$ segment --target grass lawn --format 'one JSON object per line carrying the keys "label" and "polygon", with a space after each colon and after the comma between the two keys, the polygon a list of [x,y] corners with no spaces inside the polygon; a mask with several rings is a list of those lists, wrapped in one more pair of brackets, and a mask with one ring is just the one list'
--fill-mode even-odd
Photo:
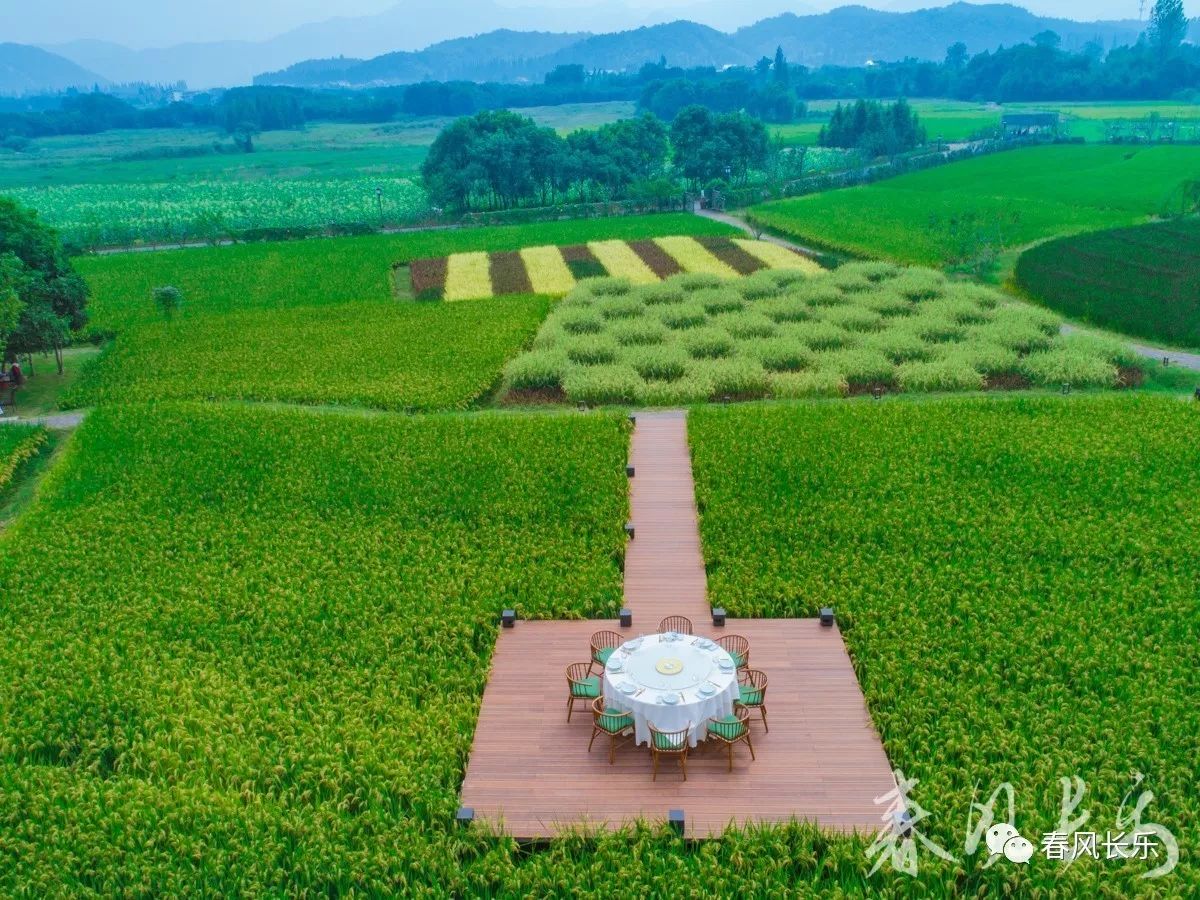
{"label": "grass lawn", "polygon": [[1138,147],[1106,146],[1051,146],[1001,152],[863,186],[763,204],[750,210],[753,217],[775,230],[843,252],[911,263],[940,265],[953,260],[973,245],[974,235],[1001,248],[1014,248],[1057,235],[1137,223],[1169,206],[1181,182],[1200,175],[1200,148],[1189,146]]}
{"label": "grass lawn", "polygon": [[24,418],[50,414],[63,409],[60,400],[64,395],[69,394],[88,365],[100,352],[98,348],[87,344],[63,350],[64,373],[59,375],[52,355],[35,355],[34,373],[30,375],[26,370],[27,382],[17,393],[15,413]]}
{"label": "grass lawn", "polygon": [[1200,419],[1193,405],[1164,398],[1095,397],[723,407],[694,409],[689,423],[711,600],[734,616],[812,616],[822,605],[834,606],[871,711],[892,762],[920,782],[912,797],[931,813],[924,832],[960,858],[973,788],[981,801],[1003,780],[1015,785],[1017,826],[1027,837],[1056,829],[1063,777],[1078,775],[1088,783],[1089,830],[1112,829],[1132,771],[1141,771],[1156,798],[1143,817],[1172,829],[1183,851],[1179,870],[1158,884],[1135,880],[1150,864],[1084,859],[1067,869],[1036,854],[1029,867],[980,869],[986,853],[964,860],[965,876],[917,848],[925,887],[953,879],[960,894],[1021,895],[1050,891],[1066,896],[1134,895],[1157,888],[1184,896],[1200,885],[1193,828],[1197,810],[1195,741],[1200,729],[1195,576],[1199,564],[1194,537],[1200,522]]}

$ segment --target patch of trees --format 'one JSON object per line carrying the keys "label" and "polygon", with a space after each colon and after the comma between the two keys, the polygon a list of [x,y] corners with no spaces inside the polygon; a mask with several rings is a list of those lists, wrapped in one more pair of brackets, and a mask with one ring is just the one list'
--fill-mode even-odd
{"label": "patch of trees", "polygon": [[34,212],[4,198],[0,198],[0,357],[6,361],[36,352],[55,352],[60,374],[62,370],[62,349],[69,344],[72,332],[86,324],[87,285],[71,265],[54,230],[42,224]]}
{"label": "patch of trees", "polygon": [[911,150],[925,143],[926,134],[917,114],[902,97],[894,103],[886,105],[874,100],[859,100],[845,107],[839,102],[831,115],[828,123],[821,128],[818,140],[820,146],[861,149],[872,157],[889,156]]}
{"label": "patch of trees", "polygon": [[423,166],[425,185],[433,204],[456,211],[489,210],[560,203],[635,199],[643,202],[677,196],[676,175],[696,185],[713,180],[743,180],[751,169],[763,166],[768,151],[765,126],[741,112],[716,114],[696,105],[682,110],[668,129],[657,117],[647,114],[589,130],[574,131],[563,138],[550,128],[538,127],[531,119],[507,110],[484,111],[455,121],[438,135]]}

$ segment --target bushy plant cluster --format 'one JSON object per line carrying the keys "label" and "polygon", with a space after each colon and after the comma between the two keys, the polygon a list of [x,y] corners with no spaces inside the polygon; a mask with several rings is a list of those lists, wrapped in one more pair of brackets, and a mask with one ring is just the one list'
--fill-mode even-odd
{"label": "bushy plant cluster", "polygon": [[[1078,398],[949,399],[929,404],[839,404],[709,407],[693,410],[689,420],[711,602],[741,617],[811,616],[832,605],[890,761],[919,782],[911,797],[929,811],[922,832],[965,861],[946,868],[918,845],[922,881],[940,895],[1087,896],[1191,896],[1200,888],[1195,829],[1200,673],[1195,664],[1197,531],[1200,526],[1200,416],[1187,405],[1161,398],[1095,396]],[[1142,819],[1171,828],[1182,852],[1178,870],[1156,882],[1137,878],[1161,861],[1082,858],[1069,867],[1037,854],[1028,867],[1009,867],[1004,890],[980,885],[1003,866],[981,871],[987,852],[963,856],[968,809],[1006,781],[1015,787],[1017,828],[1035,842],[1058,827],[1063,777],[1080,776],[1090,788],[1077,812],[1092,811],[1081,831],[1112,830],[1134,770],[1147,776],[1141,788],[1155,794]]]}
{"label": "bushy plant cluster", "polygon": [[0,494],[8,487],[16,471],[25,462],[37,454],[48,438],[45,430],[39,427],[10,424],[0,427]]}
{"label": "bushy plant cluster", "polygon": [[457,830],[453,817],[501,609],[512,606],[524,617],[614,616],[620,604],[628,426],[618,415],[369,417],[162,403],[156,407],[114,406],[93,411],[43,486],[38,504],[2,537],[0,622],[0,893],[5,895],[488,894],[496,872],[513,879],[517,847]]}
{"label": "bushy plant cluster", "polygon": [[570,401],[663,405],[731,398],[838,396],[875,388],[914,392],[956,391],[1025,386],[1118,387],[1139,358],[1118,342],[1085,335],[1059,336],[1060,319],[1040,308],[1009,302],[993,290],[951,280],[937,271],[858,262],[811,278],[801,271],[764,271],[733,281],[700,271],[668,279],[659,285],[635,286],[621,279],[596,279],[580,286],[557,306],[539,331],[532,348],[505,367],[506,386],[515,399],[525,392],[560,392]]}

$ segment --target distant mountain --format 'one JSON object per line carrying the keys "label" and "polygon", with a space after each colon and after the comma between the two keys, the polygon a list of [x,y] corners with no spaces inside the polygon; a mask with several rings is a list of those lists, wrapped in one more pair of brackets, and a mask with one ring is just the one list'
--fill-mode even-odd
{"label": "distant mountain", "polygon": [[1082,22],[1038,16],[1020,7],[1006,4],[977,5],[958,3],[949,6],[902,13],[886,12],[859,6],[840,7],[822,15],[797,16],[789,13],[739,29],[733,39],[755,58],[771,54],[780,45],[789,58],[806,65],[861,65],[870,59],[894,61],[908,57],[941,61],[948,46],[961,40],[972,54],[1029,41],[1035,34],[1050,29],[1061,37],[1063,50],[1078,50],[1090,40],[1097,40],[1106,48],[1135,42],[1145,25],[1135,20],[1096,22]]}
{"label": "distant mountain", "polygon": [[[807,65],[861,65],[869,60],[942,59],[948,46],[962,40],[971,54],[1028,41],[1036,34],[1049,29],[1059,34],[1064,49],[1077,50],[1093,39],[1106,48],[1135,42],[1143,26],[1134,20],[1084,23],[1038,16],[1008,4],[976,5],[957,3],[947,7],[895,13],[848,5],[820,15],[797,16],[789,12],[742,28],[731,34],[685,20],[607,34],[576,36],[504,31],[444,42],[415,53],[394,53],[368,60],[305,62],[257,77],[256,83],[306,86],[403,84],[423,80],[494,80],[539,79],[557,65],[577,63],[591,69],[625,71],[665,56],[671,66],[749,65],[781,46],[790,60]],[[546,46],[561,38],[560,45],[548,51]],[[503,48],[503,58],[494,57]]]}
{"label": "distant mountain", "polygon": [[15,95],[59,91],[71,88],[91,89],[94,85],[107,86],[109,81],[63,57],[32,46],[12,43],[0,43],[0,95]]}

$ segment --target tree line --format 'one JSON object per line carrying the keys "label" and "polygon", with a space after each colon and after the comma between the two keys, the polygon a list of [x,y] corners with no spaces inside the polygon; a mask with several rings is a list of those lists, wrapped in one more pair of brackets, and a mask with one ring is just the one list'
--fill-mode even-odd
{"label": "tree line", "polygon": [[925,143],[926,133],[917,112],[902,98],[888,106],[877,101],[861,99],[845,107],[839,102],[827,122],[819,131],[818,142],[821,146],[861,149],[871,157],[890,156],[911,150]]}
{"label": "tree line", "polygon": [[741,112],[714,113],[702,106],[689,106],[680,111],[669,126],[650,114],[560,136],[552,128],[540,127],[529,118],[507,110],[486,111],[458,119],[440,132],[422,166],[426,189],[434,205],[459,212],[562,203],[634,199],[648,201],[677,197],[681,192],[678,177],[694,188],[716,180],[737,183],[766,162],[769,144],[764,123]]}

